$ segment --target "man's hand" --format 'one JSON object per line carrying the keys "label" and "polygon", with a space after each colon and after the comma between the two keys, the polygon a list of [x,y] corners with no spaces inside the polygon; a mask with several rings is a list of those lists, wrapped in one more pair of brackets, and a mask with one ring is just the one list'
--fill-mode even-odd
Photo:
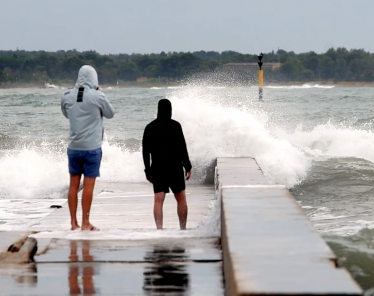
{"label": "man's hand", "polygon": [[152,178],[153,177],[150,177],[146,179],[151,183],[153,183]]}
{"label": "man's hand", "polygon": [[192,172],[190,171],[191,172],[187,172],[186,175],[186,180],[189,180],[191,176]]}

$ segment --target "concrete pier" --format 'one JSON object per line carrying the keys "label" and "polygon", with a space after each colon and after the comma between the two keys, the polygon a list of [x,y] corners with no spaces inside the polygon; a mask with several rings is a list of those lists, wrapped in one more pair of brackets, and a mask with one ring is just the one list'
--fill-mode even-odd
{"label": "concrete pier", "polygon": [[[70,231],[70,217],[67,203],[46,217],[35,223],[29,230],[29,234],[38,240],[38,250],[33,263],[23,264],[0,264],[0,295],[208,295],[215,296],[224,295],[222,268],[222,257],[219,231],[210,231],[209,225],[204,225],[205,218],[211,214],[216,198],[213,186],[187,185],[187,195],[189,212],[186,232],[179,230],[176,203],[173,194],[167,194],[164,206],[164,231],[157,231],[153,217],[153,195],[152,186],[146,183],[138,184],[108,183],[98,181],[95,188],[93,205],[91,211],[91,222],[102,231]],[[10,233],[5,235],[0,234],[0,241],[7,247],[25,233]],[[78,217],[80,221],[81,213],[79,205]]]}
{"label": "concrete pier", "polygon": [[[96,236],[103,238],[108,238],[109,234],[113,234],[118,233],[124,239],[123,235],[127,234],[137,236],[139,232],[137,230],[142,232],[150,230],[155,230],[155,224],[153,214],[153,202],[154,196],[151,184],[143,183],[134,183],[130,184],[120,183],[101,182],[98,180],[94,190],[94,196],[90,215],[90,219],[94,225],[102,230],[101,232],[91,233],[90,237]],[[191,185],[187,184],[187,196],[189,208],[188,222],[187,227],[190,230],[196,229],[203,217],[208,212],[210,204],[215,201],[215,194],[213,186],[209,186]],[[77,232],[72,233],[69,231],[70,227],[70,218],[68,206],[66,202],[61,209],[57,209],[50,215],[31,226],[30,230],[38,232],[46,231],[51,232],[62,231],[64,235],[74,236]],[[173,194],[167,193],[164,204],[164,230],[179,230],[179,225],[176,204]],[[80,222],[82,214],[80,205],[79,204],[77,216]],[[79,192],[78,197],[80,200],[82,192]]]}
{"label": "concrete pier", "polygon": [[336,257],[314,228],[298,204],[287,189],[283,186],[269,184],[255,160],[251,158],[218,158],[216,170],[216,186],[222,197],[222,246],[226,291],[226,295],[361,295],[362,291],[352,279],[350,275],[345,269],[336,267]]}
{"label": "concrete pier", "polygon": [[[172,194],[168,194],[164,206],[164,231],[156,231],[153,216],[153,192],[150,184],[96,183],[90,221],[102,231],[70,231],[70,218],[67,203],[44,218],[31,225],[27,232],[11,233],[0,233],[0,252],[6,252],[10,244],[28,235],[37,239],[38,249],[33,262],[20,265],[0,264],[0,295],[9,295],[199,295],[226,296],[247,295],[362,295],[362,291],[346,270],[336,266],[337,258],[313,227],[297,202],[284,186],[270,184],[253,158],[217,158],[215,186],[187,185],[187,197],[189,209],[187,231],[180,231],[176,210],[176,203]],[[78,217],[82,214],[79,206]]]}

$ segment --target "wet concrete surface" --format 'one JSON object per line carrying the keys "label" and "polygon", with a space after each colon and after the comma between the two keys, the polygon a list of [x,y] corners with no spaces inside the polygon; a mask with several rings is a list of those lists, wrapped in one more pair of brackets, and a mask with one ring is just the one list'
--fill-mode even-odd
{"label": "wet concrete surface", "polygon": [[336,257],[314,228],[299,205],[285,186],[275,185],[270,185],[263,175],[255,160],[250,158],[217,158],[217,176],[222,199],[222,248],[224,260],[225,286],[227,295],[362,295],[362,291],[349,274],[344,268],[337,268],[335,264]]}
{"label": "wet concrete surface", "polygon": [[204,239],[193,239],[183,240],[175,238],[176,239],[162,239],[147,241],[111,241],[103,240],[95,241],[85,240],[79,241],[69,240],[53,239],[42,254],[38,254],[35,258],[36,263],[61,262],[72,262],[70,257],[72,253],[77,253],[75,261],[80,262],[86,262],[86,254],[93,258],[95,262],[130,262],[163,261],[167,260],[176,261],[190,261],[198,262],[215,261],[213,262],[221,261],[221,252],[219,243],[219,239],[212,238]]}
{"label": "wet concrete surface", "polygon": [[22,268],[10,267],[6,270],[0,269],[0,279],[1,295],[209,295],[216,296],[223,295],[223,290],[219,281],[221,277],[221,263],[182,263],[178,262],[166,263],[140,263],[134,264],[112,263],[92,263],[83,263],[59,264],[55,263],[47,264],[31,264]]}
{"label": "wet concrete surface", "polygon": [[221,254],[218,239],[174,240],[168,241],[162,240],[149,242],[135,241],[94,241],[86,240],[80,241],[52,239],[43,252],[35,257],[35,262],[27,265],[9,265],[0,267],[0,295],[223,295],[222,269]]}
{"label": "wet concrete surface", "polygon": [[[212,295],[216,296],[224,295],[222,268],[222,258],[219,234],[219,228],[211,229],[209,225],[203,223],[209,214],[216,199],[213,186],[187,186],[187,196],[189,211],[186,231],[180,231],[176,210],[176,202],[172,194],[167,195],[164,206],[164,222],[165,230],[157,232],[153,216],[153,193],[151,184],[129,184],[97,182],[90,217],[93,224],[99,227],[102,231],[70,231],[70,217],[67,203],[46,217],[32,224],[29,230],[38,242],[38,250],[33,263],[22,265],[0,265],[0,295]],[[16,238],[17,234],[0,236],[0,243],[8,247]],[[82,216],[79,204],[78,217]]]}
{"label": "wet concrete surface", "polygon": [[230,158],[217,158],[217,168],[216,172],[219,182],[220,186],[228,186],[263,185],[269,185],[269,181],[267,179],[263,174],[261,169],[254,158],[242,157],[234,158],[228,157]]}
{"label": "wet concrete surface", "polygon": [[[136,230],[134,231],[156,230],[153,214],[153,190],[151,184],[143,183],[126,184],[120,183],[111,183],[98,181],[95,187],[94,195],[90,215],[90,219],[93,225],[101,229],[103,235],[114,230]],[[212,203],[216,200],[213,186],[188,185],[186,189],[186,195],[189,211],[187,225],[187,229],[196,229],[204,217],[208,212]],[[64,203],[61,208],[56,210],[46,217],[34,223],[30,228],[31,231],[42,232],[65,231],[70,229],[70,218],[68,204]],[[176,202],[172,193],[167,193],[164,205],[164,229],[179,229],[179,224],[176,209]],[[81,221],[81,207],[79,202],[77,214],[79,222]],[[81,191],[78,198],[81,199]]]}

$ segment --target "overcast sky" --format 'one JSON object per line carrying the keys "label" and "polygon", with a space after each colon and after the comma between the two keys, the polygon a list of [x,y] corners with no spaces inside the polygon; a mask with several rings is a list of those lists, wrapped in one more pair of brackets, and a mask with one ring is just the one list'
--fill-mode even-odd
{"label": "overcast sky", "polygon": [[332,47],[361,48],[374,53],[374,0],[219,0],[57,0],[0,0],[0,50],[41,50],[50,51],[76,49],[80,51],[93,50],[103,54],[114,53],[158,53],[162,51],[219,51],[232,50],[245,53],[269,52],[278,48],[298,53],[312,51],[321,53]]}

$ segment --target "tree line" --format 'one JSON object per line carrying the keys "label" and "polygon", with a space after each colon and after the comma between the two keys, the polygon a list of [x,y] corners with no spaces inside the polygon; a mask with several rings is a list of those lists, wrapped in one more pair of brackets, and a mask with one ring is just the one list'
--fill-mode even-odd
{"label": "tree line", "polygon": [[[257,54],[244,54],[233,51],[225,51],[221,52],[209,51],[183,52],[166,52],[147,54],[116,54],[102,55],[94,51],[88,51],[80,52],[76,50],[60,51],[55,52],[18,50],[14,51],[4,51],[0,52],[0,84],[31,83],[57,83],[62,82],[71,83],[76,80],[78,68],[87,63],[97,68],[101,84],[113,84],[119,81],[134,81],[141,77],[158,79],[163,78],[178,80],[195,75],[205,75],[205,77],[223,77],[226,73],[234,71],[222,66],[227,63],[254,63],[258,61]],[[361,49],[331,48],[325,53],[319,54],[312,52],[296,54],[292,51],[288,52],[281,49],[264,54],[263,62],[277,62],[282,64],[278,69],[267,70],[267,79],[280,82],[287,81],[309,81],[332,80],[336,82],[341,81],[374,81],[374,54]],[[253,79],[256,71],[251,70],[236,76],[244,80]],[[218,76],[212,73],[221,73]]]}

